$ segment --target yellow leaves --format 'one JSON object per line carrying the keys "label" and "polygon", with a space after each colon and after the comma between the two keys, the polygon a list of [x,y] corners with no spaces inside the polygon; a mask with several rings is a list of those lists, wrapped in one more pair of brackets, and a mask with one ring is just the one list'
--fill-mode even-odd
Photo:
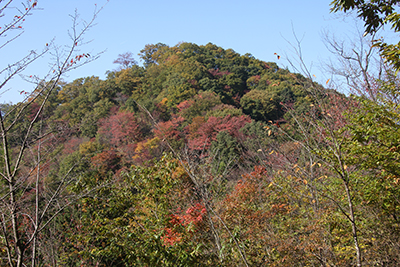
{"label": "yellow leaves", "polygon": [[326,84],[327,86],[330,80],[329,78],[326,82]]}
{"label": "yellow leaves", "polygon": [[163,98],[159,104],[162,105],[167,105],[165,104],[169,101],[168,100],[167,98]]}
{"label": "yellow leaves", "polygon": [[310,166],[313,167],[318,163],[315,162]]}
{"label": "yellow leaves", "polygon": [[268,130],[268,135],[269,137],[272,133],[272,131],[270,130]]}
{"label": "yellow leaves", "polygon": [[147,149],[153,150],[154,149],[158,147],[160,143],[160,139],[158,137],[154,137],[154,138],[140,142],[137,143],[137,146],[135,150],[135,155],[131,158],[134,159],[138,159],[142,157],[143,156],[142,153]]}
{"label": "yellow leaves", "polygon": [[93,153],[97,153],[95,152],[98,151],[98,143],[94,141],[90,141],[83,143],[79,145],[79,153],[83,155],[88,155]]}
{"label": "yellow leaves", "polygon": [[316,165],[318,165],[318,167],[321,167],[323,165],[321,163],[315,162],[310,166],[313,167]]}
{"label": "yellow leaves", "polygon": [[178,166],[172,173],[172,178],[175,179],[176,179],[185,175],[186,175],[186,171],[185,170],[182,166]]}

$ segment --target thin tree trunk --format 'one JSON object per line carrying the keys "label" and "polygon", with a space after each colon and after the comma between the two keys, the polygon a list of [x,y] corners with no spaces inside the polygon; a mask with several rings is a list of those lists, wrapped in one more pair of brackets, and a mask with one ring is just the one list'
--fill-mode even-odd
{"label": "thin tree trunk", "polygon": [[352,200],[351,197],[349,186],[347,181],[344,181],[345,188],[346,192],[349,209],[350,222],[351,222],[353,238],[354,242],[354,246],[356,251],[356,266],[360,267],[361,265],[362,267],[361,260],[361,251],[359,245],[358,238],[358,234],[357,227],[355,222],[355,218]]}

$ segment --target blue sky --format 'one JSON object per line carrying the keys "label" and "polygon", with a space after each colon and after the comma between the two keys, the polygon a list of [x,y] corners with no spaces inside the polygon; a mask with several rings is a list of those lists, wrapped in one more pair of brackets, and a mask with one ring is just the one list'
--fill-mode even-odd
{"label": "blue sky", "polygon": [[[329,9],[331,0],[322,1],[310,0],[299,1],[289,0],[283,1],[229,0],[177,1],[153,0],[110,0],[99,15],[96,26],[86,35],[86,41],[92,41],[85,46],[84,51],[93,53],[105,51],[97,61],[71,72],[64,79],[68,81],[93,75],[105,79],[105,72],[117,68],[113,61],[119,54],[129,51],[136,56],[146,44],[163,43],[173,46],[180,42],[192,42],[202,46],[210,42],[227,49],[231,48],[241,54],[249,53],[259,59],[266,61],[275,61],[282,67],[288,66],[288,62],[284,59],[283,55],[294,56],[289,42],[295,43],[293,30],[302,41],[303,56],[306,63],[321,82],[329,78],[329,74],[321,71],[320,62],[327,59],[330,55],[321,38],[325,30],[338,36],[345,36],[354,32],[354,21],[348,18],[344,21],[343,17],[330,13]],[[54,38],[57,44],[61,45],[69,42],[67,31],[71,28],[71,20],[69,16],[77,9],[82,19],[90,19],[96,4],[101,7],[107,0],[79,0],[39,0],[37,7],[41,8],[28,17],[24,25],[24,34],[5,49],[0,49],[1,69],[32,50],[40,50],[44,44]],[[17,78],[7,84],[8,91],[0,96],[0,103],[21,101],[20,91],[30,91],[31,85]],[[49,66],[47,57],[26,70],[25,75],[40,74]],[[283,57],[278,61],[274,53],[279,53]],[[0,18],[0,24],[5,24],[4,18]],[[11,9],[6,11],[11,14],[15,11]],[[137,55],[135,60],[140,61]]]}

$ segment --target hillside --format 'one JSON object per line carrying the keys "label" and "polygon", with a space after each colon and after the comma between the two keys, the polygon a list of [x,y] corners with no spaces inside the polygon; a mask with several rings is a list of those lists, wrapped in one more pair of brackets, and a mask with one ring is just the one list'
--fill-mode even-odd
{"label": "hillside", "polygon": [[[20,186],[15,190],[20,214],[30,214],[40,199],[44,210],[53,210],[58,216],[43,217],[47,222],[37,242],[40,263],[56,262],[61,266],[347,266],[354,265],[354,236],[362,246],[365,262],[380,264],[397,261],[399,253],[398,195],[398,125],[391,122],[398,114],[367,99],[347,97],[313,82],[303,76],[278,67],[276,63],[258,60],[249,54],[241,55],[230,49],[224,49],[213,44],[201,45],[182,43],[172,47],[160,43],[146,46],[139,54],[144,66],[139,65],[126,54],[115,60],[121,64],[119,70],[109,72],[105,81],[95,77],[80,78],[70,83],[59,82],[47,96],[40,88],[27,106],[19,104],[2,106],[3,126],[10,129],[6,145],[13,152],[11,162],[22,161],[15,178]],[[28,234],[36,229],[24,220],[30,216],[20,215],[23,231]],[[370,150],[375,151],[381,165],[371,168],[372,162],[376,162]],[[18,158],[20,143],[30,152]],[[1,250],[0,264],[5,266],[6,250]],[[395,129],[389,138],[380,129]],[[2,195],[8,190],[3,185]],[[369,140],[368,135],[379,136]],[[378,121],[380,128],[373,128]],[[372,109],[375,117],[369,117]]]}

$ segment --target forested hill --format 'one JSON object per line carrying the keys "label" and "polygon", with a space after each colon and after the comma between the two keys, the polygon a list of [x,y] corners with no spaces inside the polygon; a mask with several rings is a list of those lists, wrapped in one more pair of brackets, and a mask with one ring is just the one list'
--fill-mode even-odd
{"label": "forested hill", "polygon": [[[397,261],[399,253],[398,192],[398,162],[385,159],[398,159],[398,130],[388,137],[382,129],[397,129],[392,120],[397,114],[366,98],[352,98],[324,88],[301,75],[278,67],[276,63],[258,60],[249,54],[241,55],[230,49],[224,49],[213,44],[201,45],[182,43],[172,47],[160,43],[146,46],[140,53],[142,67],[127,52],[116,59],[120,69],[109,72],[105,81],[95,77],[80,78],[70,83],[59,82],[53,91],[39,90],[24,104],[2,105],[2,114],[7,136],[3,149],[12,154],[1,158],[3,167],[18,161],[19,167],[8,182],[16,187],[9,193],[7,185],[0,187],[5,200],[11,195],[17,211],[9,218],[20,223],[14,233],[3,230],[8,249],[0,250],[0,265],[6,265],[7,256],[22,250],[27,263],[33,256],[42,266],[51,263],[61,266],[351,266],[362,257],[363,262],[378,266]],[[44,225],[41,229],[35,227],[34,219]],[[379,165],[371,167],[377,156]]]}
{"label": "forested hill", "polygon": [[71,126],[76,126],[80,132],[77,136],[94,137],[97,132],[100,118],[110,115],[110,109],[133,112],[141,112],[137,103],[145,108],[155,116],[157,120],[168,121],[175,115],[184,118],[187,124],[191,124],[193,117],[200,116],[207,118],[211,116],[220,117],[230,114],[234,116],[247,115],[254,120],[267,122],[281,119],[284,113],[284,104],[295,103],[297,107],[303,103],[307,94],[304,89],[305,78],[298,74],[292,74],[288,70],[280,69],[276,63],[268,63],[256,59],[249,54],[241,55],[231,49],[225,50],[213,44],[202,46],[190,43],[183,43],[173,47],[160,44],[148,45],[141,51],[140,56],[144,63],[144,67],[136,65],[132,59],[126,58],[120,58],[122,70],[109,72],[107,79],[103,81],[93,77],[79,79],[69,84],[60,85],[54,100],[58,104],[55,113],[55,118],[67,122]]}

